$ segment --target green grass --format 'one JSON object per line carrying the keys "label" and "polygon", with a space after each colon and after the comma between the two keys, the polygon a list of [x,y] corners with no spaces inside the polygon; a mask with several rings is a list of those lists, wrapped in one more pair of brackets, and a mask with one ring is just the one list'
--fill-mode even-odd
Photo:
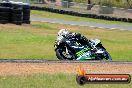
{"label": "green grass", "polygon": [[[53,46],[54,42],[53,42],[55,39],[55,37],[51,35],[48,35],[45,30],[41,30],[40,28],[40,30],[33,26],[31,27],[24,27],[24,26],[21,28],[17,27],[17,28],[12,26],[14,29],[11,30],[7,28],[7,30],[5,27],[5,30],[1,30],[0,33],[0,58],[4,58],[7,59],[11,58],[14,59],[12,58],[19,59],[31,59],[29,58],[36,59],[40,59],[44,58],[53,59],[56,57],[53,55],[54,53]],[[50,27],[49,30],[51,30]],[[49,49],[50,51],[47,50]],[[47,28],[46,26],[45,28]],[[51,55],[52,52],[52,56]],[[33,29],[30,29],[31,28]]]}
{"label": "green grass", "polygon": [[128,84],[87,84],[83,86],[78,85],[76,82],[76,76],[71,74],[51,74],[53,75],[49,74],[33,74],[33,75],[17,76],[0,76],[0,88],[130,88],[132,87],[132,83]]}
{"label": "green grass", "polygon": [[126,25],[131,25],[132,27],[132,24],[130,23],[122,22],[114,21],[110,21],[97,19],[89,18],[79,17],[75,16],[65,15],[54,13],[44,11],[40,11],[32,10],[31,13],[32,15],[39,16],[46,18],[60,19],[63,20],[76,21],[90,22],[93,22],[107,24],[113,24]]}
{"label": "green grass", "polygon": [[75,26],[66,25],[58,24],[44,23],[38,22],[34,22],[30,25],[25,25],[19,26],[7,24],[8,25],[0,25],[0,59],[42,59],[53,60],[57,60],[54,50],[54,42],[57,36],[57,32],[62,28],[70,29],[70,31],[76,32],[80,32],[81,34],[86,36],[88,38],[92,39],[97,38],[101,40],[103,45],[111,55],[112,56],[114,61],[132,61],[132,32],[130,31],[111,30],[109,30],[94,28],[85,27]]}

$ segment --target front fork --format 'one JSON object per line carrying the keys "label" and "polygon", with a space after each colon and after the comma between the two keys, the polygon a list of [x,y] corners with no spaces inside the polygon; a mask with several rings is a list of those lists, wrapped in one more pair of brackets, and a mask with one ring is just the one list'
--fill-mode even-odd
{"label": "front fork", "polygon": [[69,53],[67,47],[65,45],[66,51],[67,56]]}

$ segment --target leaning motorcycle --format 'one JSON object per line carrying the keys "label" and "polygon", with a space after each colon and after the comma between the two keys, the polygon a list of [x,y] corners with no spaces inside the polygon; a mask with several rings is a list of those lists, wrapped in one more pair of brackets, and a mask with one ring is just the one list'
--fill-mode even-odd
{"label": "leaning motorcycle", "polygon": [[99,39],[91,40],[88,41],[88,44],[84,44],[86,45],[79,43],[77,40],[79,39],[75,38],[68,38],[64,36],[59,36],[56,40],[54,45],[57,58],[60,60],[107,60],[111,61],[112,59],[110,55],[107,51],[103,46],[101,43],[101,41]]}

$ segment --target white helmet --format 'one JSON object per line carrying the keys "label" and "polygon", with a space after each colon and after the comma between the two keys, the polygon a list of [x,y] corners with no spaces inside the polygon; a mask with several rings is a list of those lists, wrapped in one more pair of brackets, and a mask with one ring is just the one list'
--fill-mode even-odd
{"label": "white helmet", "polygon": [[69,33],[67,29],[62,29],[58,32],[58,36],[63,35],[65,35]]}

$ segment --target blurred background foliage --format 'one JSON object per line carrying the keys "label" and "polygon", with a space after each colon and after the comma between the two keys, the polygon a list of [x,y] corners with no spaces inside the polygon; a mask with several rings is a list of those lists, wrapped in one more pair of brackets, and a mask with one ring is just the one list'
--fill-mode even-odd
{"label": "blurred background foliage", "polygon": [[71,0],[74,2],[82,3],[86,3],[91,2],[91,4],[103,5],[108,6],[116,7],[127,8],[132,9],[132,0]]}

